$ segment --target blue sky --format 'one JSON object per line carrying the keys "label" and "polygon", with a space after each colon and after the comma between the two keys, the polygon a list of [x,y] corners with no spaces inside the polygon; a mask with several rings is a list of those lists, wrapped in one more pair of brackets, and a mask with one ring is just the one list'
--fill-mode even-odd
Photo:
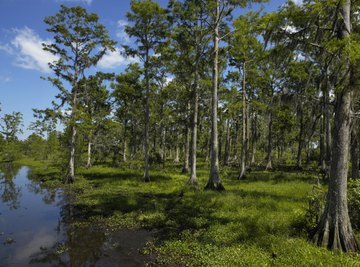
{"label": "blue sky", "polygon": [[[47,62],[51,61],[52,56],[42,51],[41,42],[51,42],[51,36],[46,31],[46,25],[42,22],[46,16],[54,15],[58,11],[61,4],[69,6],[80,5],[86,8],[90,12],[98,13],[100,22],[106,26],[112,38],[118,42],[118,51],[121,50],[121,44],[132,43],[123,30],[126,23],[126,14],[130,8],[130,0],[0,0],[0,100],[2,111],[0,115],[17,111],[22,112],[24,119],[24,133],[20,138],[26,138],[31,132],[26,129],[33,120],[32,108],[43,108],[50,107],[58,90],[39,77],[52,74],[47,66]],[[121,72],[132,59],[124,58],[117,52],[106,56],[97,67],[102,70],[117,73]],[[274,0],[264,5],[266,11],[276,10],[283,0]],[[163,6],[167,5],[168,0],[156,0]]]}

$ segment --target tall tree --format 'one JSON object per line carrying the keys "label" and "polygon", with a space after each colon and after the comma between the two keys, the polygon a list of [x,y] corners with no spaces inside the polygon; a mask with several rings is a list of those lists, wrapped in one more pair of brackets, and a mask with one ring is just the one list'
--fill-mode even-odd
{"label": "tall tree", "polygon": [[[220,180],[219,173],[219,164],[218,129],[217,124],[218,118],[217,114],[218,100],[219,66],[219,43],[226,35],[222,35],[221,31],[224,27],[224,20],[231,15],[233,9],[239,6],[242,7],[246,7],[248,3],[255,2],[263,2],[260,0],[251,1],[247,0],[208,0],[208,8],[210,16],[210,21],[207,23],[211,26],[213,37],[213,55],[212,53],[213,64],[211,94],[211,123],[210,156],[211,157],[210,164],[210,172],[208,182],[204,189],[219,190],[225,190]],[[230,32],[226,34],[232,34]]]}
{"label": "tall tree", "polygon": [[55,109],[60,110],[65,104],[70,107],[70,115],[65,124],[70,127],[71,135],[69,145],[70,153],[68,167],[68,172],[65,179],[65,183],[73,183],[75,178],[75,152],[77,129],[77,125],[79,117],[78,107],[79,103],[79,98],[83,97],[84,88],[80,86],[80,82],[85,76],[85,71],[96,64],[109,49],[112,50],[115,42],[110,39],[104,26],[98,22],[99,18],[95,13],[89,13],[83,8],[79,6],[73,7],[66,7],[63,4],[57,14],[53,16],[46,17],[44,21],[48,26],[47,31],[53,34],[55,43],[49,44],[43,44],[44,50],[48,51],[59,58],[53,62],[49,63],[50,68],[54,71],[55,77],[50,77],[46,78],[60,91],[56,97],[61,101],[60,105],[53,102]]}
{"label": "tall tree", "polygon": [[151,0],[145,0],[141,1],[131,0],[131,12],[127,13],[128,20],[133,24],[132,26],[128,25],[125,30],[129,36],[134,37],[136,42],[139,45],[135,48],[125,47],[127,54],[134,56],[138,56],[142,61],[144,66],[145,92],[144,117],[145,115],[144,138],[144,175],[143,177],[145,182],[150,182],[149,171],[149,134],[150,112],[150,100],[151,74],[151,57],[157,52],[156,50],[162,43],[166,35],[167,26],[166,19],[166,12],[159,4],[154,2]]}
{"label": "tall tree", "polygon": [[199,0],[187,0],[182,2],[180,1],[171,1],[169,5],[172,9],[174,23],[174,38],[173,46],[177,61],[175,75],[185,83],[189,83],[191,88],[189,94],[192,107],[191,125],[190,158],[190,177],[187,184],[194,185],[198,184],[196,171],[197,161],[198,128],[199,106],[199,94],[200,80],[205,53],[207,52],[210,38],[210,30],[207,26],[206,19],[208,16],[206,2]]}
{"label": "tall tree", "polygon": [[100,129],[103,128],[106,122],[111,110],[111,106],[109,100],[109,92],[104,84],[103,85],[104,81],[111,79],[113,75],[99,72],[94,75],[91,75],[87,78],[82,79],[80,86],[84,88],[83,96],[80,100],[81,108],[79,108],[81,120],[82,122],[80,126],[84,133],[87,139],[87,160],[86,167],[89,168],[92,166],[92,161],[91,157],[92,153],[92,148],[95,143],[96,137]]}
{"label": "tall tree", "polygon": [[136,118],[139,114],[138,109],[139,111],[141,96],[141,79],[142,71],[139,64],[130,64],[127,68],[123,74],[117,75],[115,81],[112,85],[112,87],[114,90],[112,94],[116,111],[116,115],[118,119],[123,125],[123,161],[126,161],[127,136],[128,128],[133,129],[135,126],[137,118]]}
{"label": "tall tree", "polygon": [[250,123],[249,114],[250,99],[249,98],[250,94],[247,90],[247,74],[251,74],[251,69],[253,73],[254,65],[258,64],[257,60],[261,57],[262,50],[262,45],[257,38],[256,31],[256,20],[258,16],[258,12],[250,12],[245,16],[241,16],[236,20],[234,22],[234,26],[236,30],[229,42],[229,47],[230,65],[234,66],[242,75],[242,81],[240,81],[242,90],[242,103],[241,107],[242,111],[242,128],[241,151],[241,167],[238,179],[242,179],[245,177],[247,165],[249,162],[249,150],[248,152],[249,144],[249,127]]}
{"label": "tall tree", "polygon": [[319,223],[314,231],[311,235],[311,240],[318,245],[326,247],[333,250],[350,251],[359,251],[360,247],[351,226],[348,212],[347,197],[348,154],[349,154],[351,114],[351,101],[353,86],[351,79],[351,49],[354,49],[354,44],[351,40],[352,25],[351,24],[351,0],[346,0],[329,6],[334,13],[335,29],[338,45],[343,48],[339,51],[341,54],[341,59],[336,66],[337,72],[340,76],[341,82],[336,89],[336,99],[334,125],[334,131],[332,151],[332,159],[330,169],[330,177],[325,208]]}

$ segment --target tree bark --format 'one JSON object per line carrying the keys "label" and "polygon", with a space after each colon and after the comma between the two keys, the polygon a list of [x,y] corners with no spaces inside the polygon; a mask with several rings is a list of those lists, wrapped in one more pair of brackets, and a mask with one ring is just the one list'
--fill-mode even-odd
{"label": "tree bark", "polygon": [[126,157],[127,151],[127,144],[126,140],[127,130],[127,120],[124,121],[124,126],[123,141],[123,162],[126,162],[127,160],[127,155]]}
{"label": "tree bark", "polygon": [[358,138],[357,134],[356,127],[355,123],[353,123],[351,134],[351,162],[352,166],[351,173],[352,173],[351,178],[354,179],[358,179],[359,177],[359,145]]}
{"label": "tree bark", "polygon": [[144,173],[143,178],[145,182],[150,182],[149,171],[149,131],[150,111],[150,105],[149,101],[150,95],[150,84],[149,69],[148,71],[149,65],[149,61],[148,63],[149,57],[149,53],[147,50],[146,55],[145,64],[145,78],[146,82],[145,111],[145,117],[144,138]]}
{"label": "tree bark", "polygon": [[[328,249],[344,251],[359,251],[360,247],[358,242],[352,229],[348,213],[347,196],[347,181],[348,163],[350,128],[351,121],[350,117],[351,105],[351,90],[349,74],[350,66],[347,60],[346,65],[345,87],[338,91],[336,95],[336,102],[334,124],[334,131],[332,151],[332,158],[330,170],[330,177],[326,203],[324,212],[317,227],[311,235],[311,239],[316,245],[328,247]],[[351,0],[345,0],[340,9],[342,21],[340,22],[341,39],[349,38],[351,30],[350,16],[351,10]]]}
{"label": "tree bark", "polygon": [[273,144],[272,139],[272,113],[273,112],[269,111],[269,115],[268,132],[268,138],[267,151],[267,155],[266,160],[267,158],[266,170],[271,170],[272,168],[272,148]]}
{"label": "tree bark", "polygon": [[214,34],[213,38],[214,46],[213,71],[212,78],[212,101],[211,120],[212,124],[211,131],[211,152],[210,173],[208,181],[204,189],[208,189],[221,191],[225,189],[220,180],[219,173],[218,147],[218,140],[217,117],[217,106],[218,98],[217,94],[218,88],[218,62],[219,34],[220,12],[220,0],[216,0],[215,14],[214,19]]}
{"label": "tree bark", "polygon": [[299,107],[299,111],[300,121],[299,130],[298,143],[297,160],[297,168],[300,169],[302,168],[302,154],[304,139],[304,124],[303,115],[302,104],[301,102],[301,107]]}
{"label": "tree bark", "polygon": [[245,178],[246,168],[247,158],[246,160],[247,148],[247,117],[246,94],[246,64],[244,61],[243,66],[243,78],[242,87],[243,91],[242,98],[242,133],[241,154],[241,166],[240,173],[238,177],[239,181],[240,180]]}
{"label": "tree bark", "polygon": [[335,113],[333,146],[332,153],[333,157],[331,162],[329,186],[326,204],[324,212],[318,225],[311,235],[311,240],[318,245],[327,247],[328,249],[345,251],[359,251],[360,248],[352,229],[348,213],[347,196],[348,147],[349,147],[350,110],[351,94],[350,90],[346,90],[338,94],[337,99],[337,104]]}
{"label": "tree bark", "polygon": [[328,71],[327,69],[326,74],[326,84],[324,92],[325,98],[324,102],[325,108],[325,147],[326,163],[329,167],[329,165],[331,161],[331,149],[331,121],[330,100],[329,94],[332,86],[329,78]]}
{"label": "tree bark", "polygon": [[199,94],[198,90],[199,70],[199,64],[200,56],[198,51],[197,53],[197,58],[195,64],[194,84],[193,85],[193,105],[192,128],[191,149],[191,160],[190,177],[188,181],[188,184],[194,186],[198,185],[197,174],[196,175],[197,161],[197,139],[198,117],[198,110]]}
{"label": "tree bark", "polygon": [[185,145],[184,158],[184,162],[183,166],[182,171],[183,174],[187,174],[189,171],[189,157],[190,139],[190,135],[189,130],[188,123],[186,123],[185,136]]}
{"label": "tree bark", "polygon": [[258,136],[257,131],[257,119],[256,114],[254,114],[251,123],[251,130],[252,134],[251,143],[251,157],[250,166],[254,165],[255,164],[255,160],[256,146]]}
{"label": "tree bark", "polygon": [[225,147],[224,160],[224,164],[226,167],[229,163],[230,157],[231,137],[231,134],[230,119],[227,119],[226,126],[226,138]]}
{"label": "tree bark", "polygon": [[[77,132],[76,125],[76,120],[77,98],[77,89],[78,85],[77,82],[74,82],[73,86],[72,99],[72,106],[70,122],[71,123],[70,127],[71,131],[70,148],[70,155],[67,175],[65,179],[65,183],[69,184],[75,182],[75,156],[76,136]],[[76,81],[78,76],[77,73],[77,67],[75,66],[76,71],[75,72],[75,81]]]}
{"label": "tree bark", "polygon": [[91,158],[91,152],[92,144],[90,140],[89,140],[88,144],[87,155],[87,161],[86,168],[88,169],[92,167]]}
{"label": "tree bark", "polygon": [[71,126],[71,135],[70,148],[70,152],[69,167],[68,174],[66,178],[66,183],[74,183],[75,181],[75,150],[76,136],[77,130],[75,124],[75,122],[73,122],[74,124],[72,125]]}
{"label": "tree bark", "polygon": [[179,135],[177,135],[176,140],[175,156],[174,163],[179,163],[180,159],[179,161]]}

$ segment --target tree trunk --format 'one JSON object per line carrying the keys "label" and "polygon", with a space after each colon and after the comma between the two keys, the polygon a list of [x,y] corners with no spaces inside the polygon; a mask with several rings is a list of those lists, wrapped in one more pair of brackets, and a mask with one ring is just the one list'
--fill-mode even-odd
{"label": "tree trunk", "polygon": [[249,167],[251,163],[250,156],[250,103],[247,103],[246,108],[246,138],[245,142],[246,146],[246,152],[245,156],[246,160],[246,168],[248,168]]}
{"label": "tree trunk", "polygon": [[[346,73],[345,85],[349,87],[340,90],[336,95],[336,101],[334,125],[334,131],[332,151],[332,158],[330,170],[330,177],[326,203],[324,212],[317,227],[311,235],[311,240],[318,245],[327,247],[328,249],[344,251],[359,251],[360,247],[357,241],[354,233],[352,229],[348,213],[347,196],[347,181],[350,127],[351,95],[351,91],[349,75],[350,74]],[[342,19],[340,23],[342,39],[348,38],[351,31],[350,15],[351,11],[351,0],[345,0],[340,9]],[[347,72],[350,68],[349,63],[347,63]]]}
{"label": "tree trunk", "polygon": [[326,159],[325,140],[325,126],[326,122],[325,115],[325,94],[323,90],[322,105],[322,119],[320,125],[320,141],[319,139],[320,147],[320,151],[319,164],[321,169],[324,170],[326,169]]}
{"label": "tree trunk", "polygon": [[244,61],[243,66],[243,80],[242,87],[243,91],[242,98],[242,133],[241,154],[241,166],[240,173],[238,177],[239,180],[245,178],[246,169],[246,165],[247,161],[246,157],[247,151],[246,153],[247,147],[247,120],[246,122],[247,117],[246,113],[247,109],[246,104],[246,64]]}
{"label": "tree trunk", "polygon": [[136,158],[136,138],[135,134],[134,123],[132,123],[131,128],[131,143],[130,145],[131,149],[131,153],[130,151],[131,155],[130,156],[131,160],[135,160]]}
{"label": "tree trunk", "polygon": [[184,162],[182,172],[183,174],[187,174],[189,171],[189,155],[190,139],[190,135],[189,130],[188,123],[186,123],[185,136],[185,145]]}
{"label": "tree trunk", "polygon": [[180,159],[179,161],[179,135],[177,135],[176,140],[175,156],[174,163],[179,163]]}
{"label": "tree trunk", "polygon": [[358,138],[357,134],[356,127],[355,123],[353,123],[351,134],[351,161],[352,167],[351,171],[352,175],[351,178],[354,179],[358,179],[359,177],[359,147]]}
{"label": "tree trunk", "polygon": [[304,126],[303,115],[302,104],[301,102],[301,106],[299,109],[300,122],[299,129],[298,143],[297,160],[297,168],[300,169],[302,168],[302,153],[304,138]]}
{"label": "tree trunk", "polygon": [[91,160],[91,152],[92,144],[90,140],[88,142],[87,157],[87,161],[86,168],[88,169],[92,167]]}
{"label": "tree trunk", "polygon": [[123,161],[126,162],[127,160],[126,154],[127,152],[127,144],[126,140],[127,130],[127,120],[125,120],[124,125],[123,141]]}
{"label": "tree trunk", "polygon": [[226,140],[225,147],[224,160],[224,164],[226,167],[229,163],[230,157],[231,137],[230,132],[231,132],[230,125],[230,119],[227,119],[226,126]]}
{"label": "tree trunk", "polygon": [[68,173],[65,179],[65,183],[74,183],[75,179],[75,156],[76,136],[77,132],[76,125],[76,119],[77,99],[77,84],[74,84],[73,87],[74,88],[72,100],[72,109],[70,123],[71,123],[70,127],[71,131],[70,150],[70,156],[68,168]]}
{"label": "tree trunk", "polygon": [[145,182],[150,182],[149,171],[149,131],[150,111],[150,105],[149,101],[150,95],[150,81],[149,72],[148,67],[149,69],[148,54],[148,50],[146,54],[145,69],[146,90],[145,109],[145,117],[144,138],[144,173],[143,178]]}
{"label": "tree trunk", "polygon": [[256,115],[254,115],[252,121],[251,126],[252,124],[252,130],[251,147],[251,159],[250,164],[251,166],[255,164],[255,158],[256,148],[256,144],[258,136],[257,131],[257,119]]}
{"label": "tree trunk", "polygon": [[212,86],[212,103],[211,120],[212,124],[211,131],[211,152],[210,173],[208,181],[205,189],[217,190],[220,191],[225,189],[220,181],[219,174],[218,148],[218,140],[217,117],[217,106],[218,98],[217,94],[218,88],[218,57],[219,35],[220,13],[220,0],[216,0],[215,14],[214,21],[214,54],[213,63]]}
{"label": "tree trunk", "polygon": [[[198,109],[199,95],[198,91],[199,69],[199,62],[200,58],[197,58],[196,61],[195,65],[195,69],[193,91],[193,115],[192,128],[191,149],[191,160],[190,177],[188,181],[188,184],[194,186],[198,185],[196,170],[197,166],[197,139],[198,117]],[[196,57],[200,57],[199,52]]]}
{"label": "tree trunk", "polygon": [[267,158],[266,170],[271,170],[272,168],[272,148],[273,144],[272,143],[272,113],[273,112],[269,111],[269,115],[268,132],[268,140],[267,155],[266,160]]}
{"label": "tree trunk", "polygon": [[[165,127],[162,127],[161,138],[161,152],[160,154],[161,160],[164,164],[166,157],[166,148],[165,150],[166,144],[166,131]],[[172,158],[171,154],[170,156],[170,158]],[[170,152],[171,153],[171,149]]]}
{"label": "tree trunk", "polygon": [[68,174],[65,182],[69,184],[70,183],[74,183],[75,179],[75,151],[76,135],[77,131],[76,130],[75,121],[74,123],[71,127],[71,133],[70,150],[70,154]]}
{"label": "tree trunk", "polygon": [[347,90],[338,94],[334,125],[335,128],[333,141],[332,158],[330,169],[330,178],[326,204],[324,212],[318,225],[311,236],[313,242],[320,246],[324,246],[332,250],[351,251],[358,251],[360,248],[353,232],[348,214],[347,197],[347,187],[348,155],[349,139],[350,117],[350,110],[351,92]]}
{"label": "tree trunk", "polygon": [[327,69],[326,76],[326,84],[324,93],[325,97],[325,104],[324,102],[325,108],[325,145],[326,153],[325,151],[326,157],[326,163],[329,167],[331,160],[331,121],[330,100],[329,94],[330,92],[330,88],[332,87],[328,73]]}

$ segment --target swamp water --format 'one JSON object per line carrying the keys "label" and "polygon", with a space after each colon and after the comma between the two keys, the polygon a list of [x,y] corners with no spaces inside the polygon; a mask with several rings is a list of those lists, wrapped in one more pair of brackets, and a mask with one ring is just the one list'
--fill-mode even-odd
{"label": "swamp water", "polygon": [[150,260],[148,256],[143,255],[139,252],[148,241],[152,240],[152,234],[144,230],[124,230],[109,232],[93,227],[75,229],[67,223],[70,219],[71,209],[69,203],[69,197],[61,190],[49,190],[41,187],[41,183],[31,180],[31,168],[6,164],[0,166],[0,267],[15,266],[102,266],[143,266],[146,261]]}

